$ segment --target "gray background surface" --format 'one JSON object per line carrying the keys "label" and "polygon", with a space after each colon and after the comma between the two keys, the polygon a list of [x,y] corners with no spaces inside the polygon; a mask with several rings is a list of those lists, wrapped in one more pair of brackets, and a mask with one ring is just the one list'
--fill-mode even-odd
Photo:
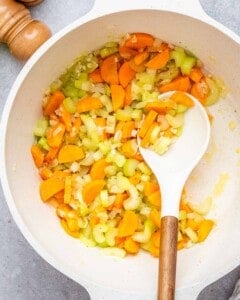
{"label": "gray background surface", "polygon": [[[0,300],[65,300],[71,299],[90,300],[89,296],[86,290],[54,269],[34,252],[17,228],[10,214],[4,199],[1,187],[0,188]],[[47,0],[40,5],[31,9],[32,16],[43,20],[51,27],[53,34],[74,20],[83,15],[90,10],[95,0],[70,0],[66,1],[52,0]],[[240,35],[240,0],[200,0],[205,11],[212,17]],[[15,60],[10,55],[7,49],[4,45],[0,45],[0,113],[2,113],[3,107],[10,89],[15,79],[23,65]],[[232,292],[237,279],[240,278],[240,266],[221,279],[204,289],[199,295],[198,300],[223,300],[228,299]]]}

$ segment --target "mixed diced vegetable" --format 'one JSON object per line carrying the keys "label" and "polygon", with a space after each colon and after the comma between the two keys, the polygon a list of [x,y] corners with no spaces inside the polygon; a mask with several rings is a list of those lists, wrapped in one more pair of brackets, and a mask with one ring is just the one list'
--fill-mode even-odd
{"label": "mixed diced vegetable", "polygon": [[[37,122],[33,132],[35,141],[31,148],[32,155],[42,181],[40,183],[40,193],[41,199],[55,207],[62,226],[69,235],[79,239],[88,246],[98,246],[104,248],[107,253],[122,257],[126,254],[137,254],[142,248],[155,256],[159,256],[161,196],[160,188],[151,170],[143,160],[137,145],[137,136],[141,137],[141,146],[150,148],[160,154],[164,154],[175,140],[180,136],[184,126],[184,114],[193,104],[192,100],[185,92],[192,94],[204,105],[214,104],[221,95],[221,88],[217,81],[203,69],[203,65],[197,57],[182,48],[168,44],[146,33],[132,33],[127,35],[119,42],[108,42],[102,48],[82,55],[58,78],[50,86],[43,100],[43,116]],[[185,191],[181,200],[179,218],[178,249],[186,248],[195,243],[204,241],[212,229],[215,222],[207,219],[187,203]],[[159,94],[174,90],[178,91],[169,97],[159,100]]]}

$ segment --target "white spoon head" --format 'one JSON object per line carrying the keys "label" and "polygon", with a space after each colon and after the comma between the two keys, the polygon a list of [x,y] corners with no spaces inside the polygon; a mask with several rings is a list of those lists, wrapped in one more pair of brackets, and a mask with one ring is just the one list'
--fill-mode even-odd
{"label": "white spoon head", "polygon": [[[174,174],[174,176],[179,175],[183,176],[186,179],[192,170],[200,160],[205,152],[208,146],[210,138],[210,122],[206,111],[200,102],[194,97],[188,94],[189,97],[193,100],[195,105],[186,112],[184,116],[184,122],[182,135],[169,147],[168,151],[161,155],[149,149],[144,148],[140,146],[140,140],[138,139],[139,148],[142,155],[147,163],[161,182],[161,177],[168,175]],[[175,92],[168,92],[160,95],[159,99],[170,97]]]}

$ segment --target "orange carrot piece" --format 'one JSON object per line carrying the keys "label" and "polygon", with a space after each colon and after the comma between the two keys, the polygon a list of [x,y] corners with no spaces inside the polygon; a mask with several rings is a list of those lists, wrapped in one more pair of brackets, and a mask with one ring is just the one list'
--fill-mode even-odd
{"label": "orange carrot piece", "polygon": [[140,50],[138,49],[143,49],[147,47],[149,47],[153,45],[154,39],[152,35],[151,34],[143,33],[132,33],[128,39],[125,42],[124,46],[133,49]]}
{"label": "orange carrot piece", "polygon": [[200,81],[204,75],[203,74],[200,68],[192,68],[190,74],[189,73],[189,78],[196,83],[200,82]]}
{"label": "orange carrot piece", "polygon": [[130,183],[132,183],[134,185],[138,184],[141,180],[141,173],[140,172],[136,172],[134,175],[129,178]]}
{"label": "orange carrot piece", "polygon": [[48,144],[50,147],[57,148],[61,145],[65,131],[65,125],[59,122],[49,129],[47,133],[47,138]]}
{"label": "orange carrot piece", "polygon": [[161,247],[160,246],[160,232],[158,229],[157,231],[153,233],[151,238],[154,246],[157,248]]}
{"label": "orange carrot piece", "polygon": [[115,239],[115,243],[118,248],[123,248],[124,247],[124,243],[126,239],[125,237],[120,237],[116,236]]}
{"label": "orange carrot piece", "polygon": [[137,154],[138,147],[136,139],[131,139],[127,141],[122,144],[121,152],[127,157],[130,158]]}
{"label": "orange carrot piece", "polygon": [[188,237],[184,236],[183,236],[182,240],[177,243],[177,250],[180,250],[185,248],[186,244],[188,241],[189,240]]}
{"label": "orange carrot piece", "polygon": [[45,167],[44,167],[40,169],[39,170],[39,174],[42,179],[45,180],[51,177],[53,173],[52,172],[49,168]]}
{"label": "orange carrot piece", "polygon": [[37,168],[39,168],[43,165],[44,159],[44,154],[40,148],[36,145],[32,145],[31,148],[31,153],[35,164]]}
{"label": "orange carrot piece", "polygon": [[119,46],[119,53],[122,58],[123,56],[123,58],[128,60],[135,56],[138,52],[136,50],[129,48],[125,46]]}
{"label": "orange carrot piece", "polygon": [[48,97],[46,104],[43,109],[43,112],[45,116],[49,116],[50,114],[54,113],[56,109],[60,106],[65,98],[65,95],[60,91],[56,91]]}
{"label": "orange carrot piece", "polygon": [[90,221],[89,219],[90,224],[92,227],[99,223],[100,219],[95,213],[94,213],[90,215]]}
{"label": "orange carrot piece", "polygon": [[66,131],[68,131],[68,133],[71,129],[72,125],[71,114],[63,107],[65,106],[60,107],[62,108],[62,114],[61,118],[64,125],[65,125]]}
{"label": "orange carrot piece", "polygon": [[104,179],[106,175],[105,170],[105,168],[109,165],[104,158],[95,162],[92,166],[90,171],[90,175],[92,179],[92,180],[99,179]]}
{"label": "orange carrot piece", "polygon": [[111,84],[110,86],[112,101],[113,109],[115,113],[118,109],[119,109],[123,107],[124,103],[125,95],[125,91],[121,85],[115,84]]}
{"label": "orange carrot piece", "polygon": [[118,193],[120,194],[116,194],[116,197],[114,201],[114,207],[120,209],[123,207],[123,203],[125,199],[126,200],[128,197],[127,193],[121,193],[123,194]]}
{"label": "orange carrot piece", "polygon": [[164,67],[167,63],[169,61],[170,55],[169,49],[168,48],[163,51],[155,56],[145,64],[146,67],[152,69],[160,69]]}
{"label": "orange carrot piece", "polygon": [[102,83],[104,81],[101,75],[101,72],[99,68],[96,69],[90,73],[88,75],[90,80],[94,83]]}
{"label": "orange carrot piece", "polygon": [[195,221],[194,219],[187,219],[187,227],[189,227],[193,229],[195,231],[199,229],[200,223]]}
{"label": "orange carrot piece", "polygon": [[122,139],[130,138],[132,136],[132,132],[135,128],[135,122],[133,121],[128,121],[124,122],[123,126],[121,130],[122,130]]}
{"label": "orange carrot piece", "polygon": [[190,89],[191,84],[190,83],[189,77],[185,76],[180,76],[174,79],[169,83],[163,85],[159,87],[159,91],[162,93],[174,90],[186,92]]}
{"label": "orange carrot piece", "polygon": [[161,223],[160,212],[155,208],[153,208],[150,213],[149,216],[150,220],[159,228],[161,227]]}
{"label": "orange carrot piece", "polygon": [[80,99],[77,105],[77,111],[80,113],[87,112],[93,110],[98,109],[104,106],[103,105],[102,101],[99,98],[90,96],[89,96],[81,99]]}
{"label": "orange carrot piece", "polygon": [[147,197],[148,202],[157,207],[158,208],[162,207],[161,206],[161,196],[160,191],[156,191],[154,192]]}
{"label": "orange carrot piece", "polygon": [[205,80],[201,80],[201,81],[192,85],[190,93],[196,98],[204,105],[205,103],[206,98],[209,92],[209,88]]}
{"label": "orange carrot piece", "polygon": [[139,53],[133,58],[134,62],[136,65],[140,65],[148,58],[149,54],[149,52],[145,51],[140,53]]}
{"label": "orange carrot piece", "polygon": [[80,234],[80,232],[76,231],[71,231],[67,223],[64,219],[61,219],[60,221],[61,225],[67,234],[71,236],[71,237],[78,238],[79,238]]}
{"label": "orange carrot piece", "polygon": [[171,95],[170,99],[174,101],[178,104],[181,104],[185,106],[190,107],[194,106],[194,101],[187,95],[183,92],[182,91],[179,91],[175,92],[175,93]]}
{"label": "orange carrot piece", "polygon": [[97,126],[104,127],[106,126],[106,118],[100,117],[98,117],[94,119],[94,121]]}
{"label": "orange carrot piece", "polygon": [[99,179],[86,183],[83,187],[82,192],[83,199],[87,205],[88,204],[89,204],[94,201],[94,200],[99,194],[105,185],[106,184],[105,180]]}
{"label": "orange carrot piece", "polygon": [[144,137],[147,131],[152,124],[155,120],[157,116],[157,112],[153,111],[155,110],[150,110],[147,114],[144,120],[138,133],[138,135],[142,138]]}
{"label": "orange carrot piece", "polygon": [[65,185],[64,180],[62,180],[56,177],[50,177],[49,179],[45,180],[40,183],[40,194],[41,198],[44,202],[48,200],[57,193],[64,189]]}
{"label": "orange carrot piece", "polygon": [[128,253],[133,254],[137,254],[139,252],[140,248],[140,247],[139,243],[138,243],[131,238],[129,237],[127,238],[126,239],[124,243],[124,248]]}
{"label": "orange carrot piece", "polygon": [[161,113],[165,113],[169,110],[174,109],[176,109],[177,105],[176,102],[170,99],[168,99],[164,101],[162,100],[156,101],[147,103],[145,107],[148,110],[153,110],[158,113],[161,114]]}
{"label": "orange carrot piece", "polygon": [[198,241],[201,242],[205,240],[209,234],[212,229],[214,225],[214,222],[211,220],[204,220],[200,223],[198,233]]}
{"label": "orange carrot piece", "polygon": [[149,144],[151,135],[154,129],[158,126],[156,122],[153,122],[152,124],[147,131],[145,135],[142,139],[141,142],[141,146],[143,147],[147,147]]}
{"label": "orange carrot piece", "polygon": [[120,237],[126,237],[131,235],[137,230],[138,226],[138,217],[135,212],[131,211],[125,211],[122,219],[119,224],[118,228],[118,232],[117,236]]}
{"label": "orange carrot piece", "polygon": [[48,152],[45,156],[44,161],[47,163],[53,162],[51,161],[56,158],[59,150],[59,147],[55,147],[57,148],[50,148],[50,150]]}
{"label": "orange carrot piece", "polygon": [[119,83],[118,74],[118,59],[116,55],[111,55],[104,59],[100,67],[100,69],[101,75],[104,81],[110,84],[117,84]]}
{"label": "orange carrot piece", "polygon": [[189,205],[188,205],[186,201],[182,201],[181,199],[180,204],[180,210],[184,210],[188,213],[191,213],[192,211],[192,210]]}
{"label": "orange carrot piece", "polygon": [[134,79],[136,72],[130,67],[129,62],[124,62],[121,66],[119,70],[119,81],[121,85],[125,88],[126,88],[129,83]]}
{"label": "orange carrot piece", "polygon": [[130,85],[129,83],[125,89],[125,95],[124,106],[129,106],[132,102],[133,98],[132,100],[132,89],[131,82]]}
{"label": "orange carrot piece", "polygon": [[144,183],[144,187],[143,191],[145,196],[148,196],[154,192],[159,191],[159,187],[158,183],[148,181]]}
{"label": "orange carrot piece", "polygon": [[83,149],[80,147],[76,145],[73,145],[70,144],[62,146],[58,154],[58,161],[60,164],[63,163],[67,163],[79,160],[83,158],[84,158],[85,155]]}

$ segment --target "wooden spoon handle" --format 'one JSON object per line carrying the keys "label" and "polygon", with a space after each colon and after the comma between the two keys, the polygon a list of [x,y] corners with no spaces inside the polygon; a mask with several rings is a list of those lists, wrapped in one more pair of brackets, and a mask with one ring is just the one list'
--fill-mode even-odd
{"label": "wooden spoon handle", "polygon": [[158,300],[174,300],[175,288],[176,267],[177,253],[177,247],[178,225],[178,218],[171,216],[166,216],[161,219],[161,232],[160,251],[159,274],[158,296]]}

